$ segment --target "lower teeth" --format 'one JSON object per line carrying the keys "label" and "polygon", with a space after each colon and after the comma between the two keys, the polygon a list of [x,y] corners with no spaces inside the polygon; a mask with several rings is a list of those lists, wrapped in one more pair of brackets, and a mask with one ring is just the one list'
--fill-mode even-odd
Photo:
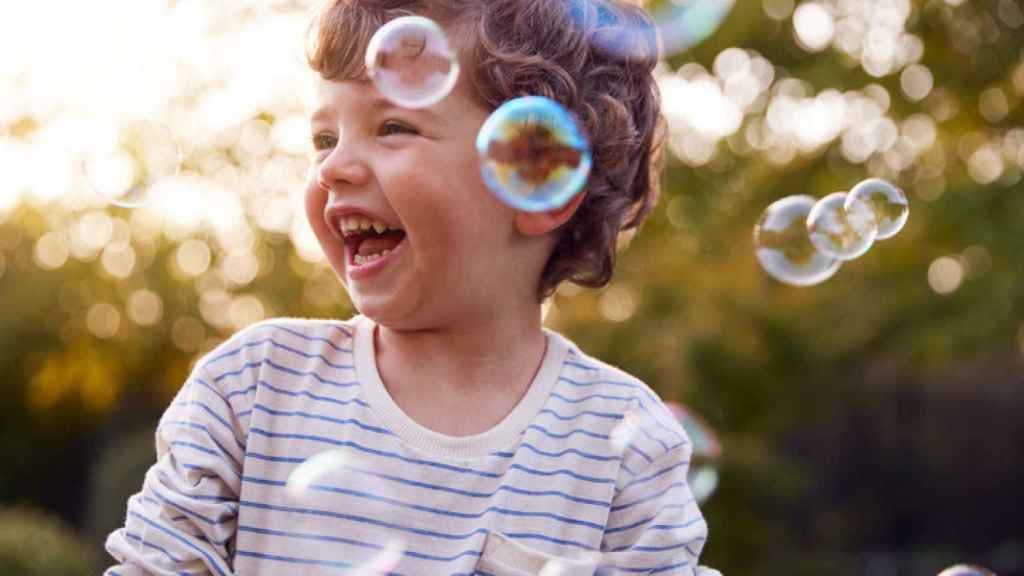
{"label": "lower teeth", "polygon": [[356,254],[354,257],[354,262],[358,265],[360,265],[374,261],[383,257],[387,255],[392,250],[386,250],[382,252],[377,254],[372,254],[364,256],[360,254]]}

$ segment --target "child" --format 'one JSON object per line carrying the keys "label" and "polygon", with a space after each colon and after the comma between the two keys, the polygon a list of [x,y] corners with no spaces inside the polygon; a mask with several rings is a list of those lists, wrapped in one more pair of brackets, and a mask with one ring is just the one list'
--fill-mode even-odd
{"label": "child", "polygon": [[[400,542],[397,565],[374,569],[409,575],[695,573],[708,528],[685,482],[691,446],[682,429],[651,389],[633,377],[587,355],[562,336],[541,326],[541,303],[564,280],[598,288],[610,280],[618,232],[639,226],[655,203],[662,124],[652,71],[658,54],[653,29],[640,9],[612,0],[334,0],[321,17],[310,64],[321,78],[311,131],[316,157],[306,189],[306,217],[360,315],[348,320],[273,319],[243,330],[202,358],[160,422],[156,436],[158,462],[148,471],[141,492],[129,499],[126,526],[110,535],[105,547],[121,563],[106,574],[242,574],[336,573]],[[481,124],[502,102],[523,95],[546,95],[574,111],[591,140],[594,165],[586,189],[564,206],[544,212],[521,212],[499,202],[483,184],[474,143]],[[438,21],[458,51],[463,73],[452,93],[436,105],[418,111],[390,106],[361,68],[366,42],[383,22],[410,13]],[[289,475],[307,459],[332,450],[349,456],[343,473],[327,471],[300,497],[288,490]],[[613,52],[630,40],[629,54]]]}

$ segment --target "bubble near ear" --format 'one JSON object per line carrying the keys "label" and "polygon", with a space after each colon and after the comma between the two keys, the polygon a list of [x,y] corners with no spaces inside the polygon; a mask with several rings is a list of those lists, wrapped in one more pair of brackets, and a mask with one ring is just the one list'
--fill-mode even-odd
{"label": "bubble near ear", "polygon": [[589,176],[592,162],[590,146],[573,115],[553,100],[538,96],[528,96],[511,100],[500,107],[485,121],[478,134],[476,145],[481,164],[481,173],[486,184],[496,197],[516,209],[528,212],[542,212],[565,206],[584,186]]}

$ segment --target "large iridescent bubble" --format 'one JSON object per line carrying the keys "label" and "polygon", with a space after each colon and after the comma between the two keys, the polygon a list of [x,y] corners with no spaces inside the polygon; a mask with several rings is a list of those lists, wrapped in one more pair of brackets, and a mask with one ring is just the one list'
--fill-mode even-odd
{"label": "large iridescent bubble", "polygon": [[592,161],[589,143],[571,113],[553,100],[538,96],[527,96],[508,101],[491,114],[479,131],[476,144],[481,163],[481,173],[486,184],[497,197],[516,209],[527,211],[546,211],[562,206],[583,188],[589,175]]}
{"label": "large iridescent bubble", "polygon": [[[574,15],[582,23],[590,18],[596,18],[599,28],[604,27],[608,33],[598,33],[593,39],[602,49],[626,60],[645,56],[652,51],[652,32],[656,31],[663,56],[670,56],[683,52],[705,40],[719,28],[735,4],[735,0],[673,0],[669,2],[661,2],[647,11],[651,21],[616,16],[607,5],[599,0],[574,0]],[[631,2],[643,6],[655,3],[644,1]]]}
{"label": "large iridescent bubble", "polygon": [[407,108],[421,108],[435,104],[447,96],[455,85],[459,74],[459,63],[455,52],[450,48],[446,37],[440,26],[430,19],[420,16],[403,16],[390,21],[379,28],[368,43],[365,56],[367,73],[372,78],[381,94],[397,105]]}
{"label": "large iridescent bubble", "polygon": [[754,240],[756,247],[756,255],[763,269],[779,281],[796,286],[808,286],[820,283],[834,275],[841,265],[840,260],[821,254],[811,242],[806,225],[807,217],[816,203],[813,197],[806,195],[793,195],[778,200],[766,208],[754,229]]}
{"label": "large iridescent bubble", "polygon": [[402,507],[397,490],[392,489],[391,484],[374,473],[372,461],[353,450],[333,449],[312,455],[296,466],[289,475],[284,487],[283,502],[295,508],[297,514],[312,508],[315,502],[321,508],[326,500],[337,510],[350,510],[366,520],[364,533],[335,538],[328,542],[297,541],[296,546],[307,547],[302,556],[320,558],[324,566],[331,566],[331,573],[348,576],[378,576],[394,572],[405,556],[407,545],[406,535],[390,527],[393,523],[385,521],[401,511]]}

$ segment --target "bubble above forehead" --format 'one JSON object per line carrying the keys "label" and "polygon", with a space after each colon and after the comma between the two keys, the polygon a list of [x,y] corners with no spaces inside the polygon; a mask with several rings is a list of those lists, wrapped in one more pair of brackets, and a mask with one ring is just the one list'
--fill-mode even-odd
{"label": "bubble above forehead", "polygon": [[460,71],[457,56],[450,48],[448,40],[440,26],[431,19],[421,16],[403,16],[390,21],[381,26],[368,43],[365,56],[367,74],[374,82],[382,95],[397,105],[407,108],[423,108],[443,100],[455,86]]}

